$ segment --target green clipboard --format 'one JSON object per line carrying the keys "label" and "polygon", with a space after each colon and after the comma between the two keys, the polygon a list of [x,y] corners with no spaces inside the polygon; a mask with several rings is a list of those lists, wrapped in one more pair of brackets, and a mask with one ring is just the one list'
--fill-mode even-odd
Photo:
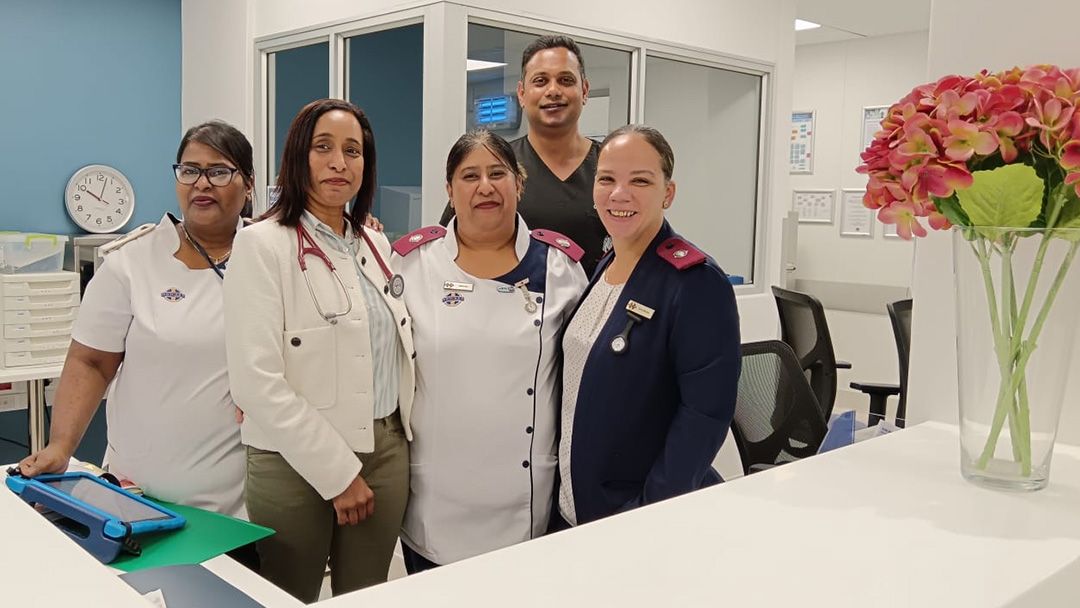
{"label": "green clipboard", "polygon": [[197,508],[154,500],[159,504],[183,516],[187,521],[187,525],[178,531],[141,535],[137,538],[143,550],[139,556],[123,555],[109,565],[126,573],[155,567],[184,564],[198,564],[236,548],[267,537],[274,534],[274,530],[235,518]]}

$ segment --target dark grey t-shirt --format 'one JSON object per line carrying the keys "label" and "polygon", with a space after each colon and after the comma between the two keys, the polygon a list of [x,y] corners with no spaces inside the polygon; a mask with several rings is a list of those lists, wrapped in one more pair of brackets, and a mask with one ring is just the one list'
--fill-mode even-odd
{"label": "dark grey t-shirt", "polygon": [[[604,252],[603,247],[607,234],[593,205],[592,193],[600,145],[595,140],[581,165],[564,181],[555,176],[538,155],[528,141],[527,135],[510,142],[519,162],[525,168],[527,178],[523,195],[518,205],[518,211],[530,229],[548,229],[564,234],[583,248],[585,252],[581,262],[587,276],[591,276]],[[454,215],[448,205],[439,222],[445,226]]]}

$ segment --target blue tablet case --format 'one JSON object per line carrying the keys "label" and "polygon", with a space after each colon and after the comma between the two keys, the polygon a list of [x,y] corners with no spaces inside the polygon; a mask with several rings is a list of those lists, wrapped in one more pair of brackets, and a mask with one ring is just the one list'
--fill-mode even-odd
{"label": "blue tablet case", "polygon": [[[6,485],[26,502],[50,509],[57,517],[49,517],[59,528],[103,563],[111,563],[124,549],[137,550],[133,537],[139,534],[182,528],[186,523],[183,517],[144,498],[133,494],[90,474],[81,472],[56,475],[43,475],[33,478],[14,475],[7,477]],[[119,507],[127,506],[154,517],[127,522],[121,514],[109,512],[100,505],[91,504],[56,487],[54,483],[66,484],[87,483],[96,484],[88,488],[108,497],[111,502]]]}

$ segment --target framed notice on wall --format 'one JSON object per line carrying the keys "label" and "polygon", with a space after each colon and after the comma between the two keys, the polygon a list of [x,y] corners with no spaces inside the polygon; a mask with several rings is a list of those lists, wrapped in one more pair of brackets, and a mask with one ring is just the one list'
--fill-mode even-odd
{"label": "framed notice on wall", "polygon": [[793,209],[798,213],[799,223],[824,223],[829,224],[833,223],[835,200],[835,190],[793,190]]}
{"label": "framed notice on wall", "polygon": [[814,122],[814,111],[809,111],[792,112],[792,120],[790,144],[790,174],[813,174]]}
{"label": "framed notice on wall", "polygon": [[862,139],[860,153],[868,147],[872,141],[876,132],[881,129],[881,121],[886,117],[889,106],[869,106],[862,109]]}
{"label": "framed notice on wall", "polygon": [[899,239],[900,237],[898,233],[896,224],[883,224],[882,227],[883,236],[887,238],[892,238]]}
{"label": "framed notice on wall", "polygon": [[841,208],[840,233],[844,236],[867,237],[872,238],[875,218],[874,211],[865,207],[863,203],[864,189],[843,189],[840,196]]}

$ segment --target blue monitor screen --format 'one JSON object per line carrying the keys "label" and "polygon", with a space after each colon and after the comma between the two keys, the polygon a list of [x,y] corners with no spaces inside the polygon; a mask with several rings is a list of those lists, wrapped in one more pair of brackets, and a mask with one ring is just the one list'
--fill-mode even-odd
{"label": "blue monitor screen", "polygon": [[520,123],[520,113],[514,95],[500,95],[498,96],[480,97],[474,100],[474,118],[476,126],[485,127],[493,130],[516,129]]}

